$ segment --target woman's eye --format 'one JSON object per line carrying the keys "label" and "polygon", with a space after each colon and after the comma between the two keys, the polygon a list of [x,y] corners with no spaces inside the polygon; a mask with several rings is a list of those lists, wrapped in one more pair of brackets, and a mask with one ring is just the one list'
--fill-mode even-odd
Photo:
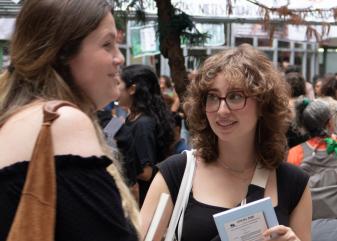
{"label": "woman's eye", "polygon": [[111,42],[107,42],[103,44],[103,47],[108,48],[109,48],[113,45],[112,44]]}
{"label": "woman's eye", "polygon": [[213,94],[208,94],[207,99],[210,101],[217,101],[218,100],[218,96],[217,96]]}
{"label": "woman's eye", "polygon": [[238,92],[232,92],[234,93],[229,93],[227,97],[229,100],[234,100],[232,101],[239,100],[240,100],[244,98],[244,95],[242,93]]}

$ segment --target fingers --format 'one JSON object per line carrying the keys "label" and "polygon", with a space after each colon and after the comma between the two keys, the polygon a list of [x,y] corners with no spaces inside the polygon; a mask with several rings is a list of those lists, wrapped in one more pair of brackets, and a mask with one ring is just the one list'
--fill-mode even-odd
{"label": "fingers", "polygon": [[285,234],[292,229],[290,229],[290,228],[283,225],[278,225],[266,230],[263,234],[263,235],[268,237],[269,236],[270,236],[275,233],[276,234],[280,236],[284,235]]}
{"label": "fingers", "polygon": [[272,240],[279,241],[283,240],[290,241],[300,241],[293,231],[292,230],[292,229],[283,225],[279,225],[268,229],[263,233],[265,240]]}

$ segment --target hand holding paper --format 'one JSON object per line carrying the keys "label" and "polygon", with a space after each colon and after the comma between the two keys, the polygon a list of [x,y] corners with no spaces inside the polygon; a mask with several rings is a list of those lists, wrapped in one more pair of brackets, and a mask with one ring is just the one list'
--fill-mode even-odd
{"label": "hand holding paper", "polygon": [[220,237],[222,241],[261,241],[265,240],[264,232],[269,228],[277,226],[278,224],[277,218],[270,198],[264,198],[247,204],[239,207],[235,208],[213,215]]}

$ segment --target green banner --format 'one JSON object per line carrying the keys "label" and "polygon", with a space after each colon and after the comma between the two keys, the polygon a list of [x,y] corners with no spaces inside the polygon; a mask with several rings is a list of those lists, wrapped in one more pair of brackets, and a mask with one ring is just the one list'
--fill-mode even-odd
{"label": "green banner", "polygon": [[143,56],[160,54],[159,45],[159,41],[157,37],[156,38],[157,25],[144,25],[142,26],[138,26],[132,27],[130,28],[131,44],[132,55],[135,57],[139,57]]}

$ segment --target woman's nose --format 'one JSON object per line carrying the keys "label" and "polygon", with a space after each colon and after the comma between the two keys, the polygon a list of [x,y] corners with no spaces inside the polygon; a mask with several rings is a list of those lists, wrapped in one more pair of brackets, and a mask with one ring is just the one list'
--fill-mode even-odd
{"label": "woman's nose", "polygon": [[230,111],[230,109],[229,109],[227,104],[225,100],[223,99],[221,99],[220,102],[219,106],[218,113],[229,113]]}

